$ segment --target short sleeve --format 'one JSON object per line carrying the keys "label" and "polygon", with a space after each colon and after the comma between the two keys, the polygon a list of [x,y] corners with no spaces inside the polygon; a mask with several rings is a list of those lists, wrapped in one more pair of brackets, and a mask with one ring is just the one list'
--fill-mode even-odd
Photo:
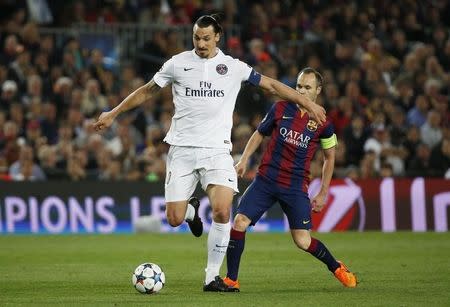
{"label": "short sleeve", "polygon": [[174,76],[174,61],[172,57],[171,59],[170,59],[164,63],[160,70],[154,75],[153,79],[156,84],[162,88],[173,82]]}
{"label": "short sleeve", "polygon": [[252,67],[241,61],[236,59],[236,63],[237,73],[239,76],[242,82],[247,81],[248,81],[249,78],[253,69],[252,68]]}
{"label": "short sleeve", "polygon": [[273,104],[271,108],[267,114],[265,116],[259,125],[257,129],[262,135],[267,136],[271,135],[272,132],[275,126],[275,108],[276,104]]}

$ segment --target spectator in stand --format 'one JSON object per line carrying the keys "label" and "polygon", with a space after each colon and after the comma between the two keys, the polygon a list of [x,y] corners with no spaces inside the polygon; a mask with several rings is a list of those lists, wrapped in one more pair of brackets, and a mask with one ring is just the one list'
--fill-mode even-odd
{"label": "spectator in stand", "polygon": [[441,115],[436,111],[432,109],[428,113],[426,122],[420,127],[421,141],[427,145],[432,150],[442,139],[442,131],[440,125],[441,119]]}
{"label": "spectator in stand", "polygon": [[353,110],[353,106],[351,100],[346,96],[344,96],[339,99],[338,104],[336,108],[329,112],[329,117],[334,126],[337,137],[341,137],[345,127],[349,125],[352,117],[354,113]]}
{"label": "spectator in stand", "polygon": [[292,88],[295,88],[296,86],[296,80],[298,72],[298,69],[296,64],[292,64],[287,67],[287,72],[280,80],[281,82],[287,85]]}
{"label": "spectator in stand", "polygon": [[393,168],[391,164],[387,162],[385,162],[381,164],[380,173],[380,177],[386,178],[387,177],[393,177],[394,175]]}
{"label": "spectator in stand", "polygon": [[100,85],[98,79],[90,79],[87,83],[85,89],[83,93],[83,98],[81,104],[81,110],[84,115],[88,117],[92,117],[93,115],[106,109],[107,107],[107,101],[105,96],[101,94]]}
{"label": "spectator in stand", "polygon": [[103,52],[99,49],[95,49],[91,51],[89,70],[93,78],[98,79],[96,80],[101,80],[106,69],[104,65],[104,57]]}
{"label": "spectator in stand", "polygon": [[68,159],[67,163],[66,174],[69,180],[74,181],[78,181],[87,179],[86,171],[85,170],[82,164],[77,159],[75,156],[70,156]]}
{"label": "spectator in stand", "polygon": [[44,145],[39,148],[38,154],[38,158],[43,171],[45,173],[47,180],[60,180],[66,177],[64,170],[58,167],[57,162],[57,154],[55,146]]}
{"label": "spectator in stand", "polygon": [[16,82],[12,80],[7,80],[2,84],[1,89],[0,106],[0,110],[7,110],[9,109],[11,104],[17,101],[18,88]]}
{"label": "spectator in stand", "polygon": [[36,150],[38,150],[40,146],[46,144],[46,139],[42,137],[40,124],[39,121],[35,120],[29,120],[26,126],[25,136],[27,141],[30,145],[32,147]]}
{"label": "spectator in stand", "polygon": [[354,165],[359,165],[360,162],[364,155],[364,145],[368,137],[368,132],[364,125],[364,121],[362,117],[357,115],[352,118],[351,124],[344,128],[343,137],[347,149],[346,152],[346,159],[347,163]]}
{"label": "spectator in stand", "polygon": [[18,144],[19,130],[18,125],[13,121],[9,120],[4,123],[3,130],[3,134],[2,132],[3,137],[0,141],[0,149],[2,153],[6,158],[9,166],[18,159],[19,155],[20,148]]}
{"label": "spectator in stand", "polygon": [[8,34],[4,40],[3,49],[0,56],[0,64],[7,66],[13,62],[19,53],[23,51],[24,46],[20,44],[16,35],[14,34]]}
{"label": "spectator in stand", "polygon": [[392,144],[396,146],[399,146],[405,138],[408,130],[408,126],[406,122],[406,117],[404,112],[398,107],[392,106],[391,110],[385,111],[387,114],[389,120],[389,124],[388,128],[390,132]]}
{"label": "spectator in stand", "polygon": [[45,174],[42,170],[41,167],[34,162],[34,152],[32,147],[28,145],[22,145],[20,148],[19,159],[10,166],[9,170],[9,174],[13,180],[18,181],[28,181],[45,180],[46,178]]}
{"label": "spectator in stand", "polygon": [[406,55],[408,53],[409,49],[408,41],[406,39],[405,32],[401,29],[396,29],[393,33],[391,43],[388,52],[399,60],[401,61]]}
{"label": "spectator in stand", "polygon": [[182,43],[177,31],[173,30],[167,32],[167,36],[166,41],[167,39],[167,45],[166,52],[168,57],[171,57],[180,52],[184,50]]}
{"label": "spectator in stand", "polygon": [[9,116],[10,120],[14,121],[17,125],[19,133],[19,136],[25,136],[25,128],[24,107],[22,104],[18,103],[13,103],[10,105],[9,112]]}
{"label": "spectator in stand", "polygon": [[24,45],[24,48],[29,51],[32,57],[34,57],[38,51],[40,47],[40,43],[41,39],[38,26],[36,23],[32,22],[27,22],[23,27],[21,31],[21,39]]}
{"label": "spectator in stand", "polygon": [[160,67],[167,57],[167,42],[165,38],[166,32],[160,30],[156,30],[153,34],[150,40],[146,41],[143,46],[140,47],[136,56],[137,66],[139,73],[145,77],[146,79],[155,73]]}
{"label": "spectator in stand", "polygon": [[407,172],[406,172],[408,176],[425,176],[429,175],[430,171],[430,159],[431,151],[428,145],[424,144],[425,143],[420,143],[416,148],[415,156],[411,160],[408,167]]}
{"label": "spectator in stand", "polygon": [[377,158],[377,154],[373,151],[367,151],[364,156],[360,163],[360,178],[362,179],[373,178],[377,176],[376,166]]}
{"label": "spectator in stand", "polygon": [[58,117],[63,117],[66,113],[67,108],[70,104],[71,95],[74,83],[73,80],[67,77],[62,76],[57,78],[55,83],[54,83],[52,99],[54,102],[57,108]]}
{"label": "spectator in stand", "polygon": [[75,79],[78,72],[78,70],[76,66],[76,63],[74,54],[69,51],[65,51],[63,54],[62,59],[62,63],[61,67],[62,69],[62,73],[66,76],[71,77],[69,78]]}
{"label": "spectator in stand", "polygon": [[409,111],[407,115],[407,121],[409,125],[412,125],[417,127],[421,127],[426,121],[427,114],[429,107],[429,102],[426,96],[422,95],[420,95],[416,97],[415,102],[415,106],[411,109]]}
{"label": "spectator in stand", "polygon": [[122,164],[120,160],[118,158],[114,158],[109,162],[107,167],[106,167],[105,171],[100,174],[99,179],[101,180],[118,181],[123,179]]}
{"label": "spectator in stand", "polygon": [[39,75],[35,74],[28,76],[27,81],[27,89],[26,93],[21,97],[22,104],[29,105],[33,99],[33,98],[38,97],[36,98],[42,99],[43,97],[43,86],[42,79]]}
{"label": "spectator in stand", "polygon": [[245,62],[249,64],[247,65],[253,66],[270,61],[271,60],[271,56],[265,51],[264,43],[261,39],[255,38],[249,42],[249,47],[250,53]]}
{"label": "spectator in stand", "polygon": [[404,172],[404,164],[403,159],[406,154],[403,150],[392,145],[391,141],[390,132],[383,124],[379,124],[378,126],[374,127],[373,135],[365,142],[364,147],[364,152],[374,152],[376,156],[374,167],[375,167],[375,171],[379,172],[380,170],[382,160],[391,164],[393,168],[395,175],[402,175]]}
{"label": "spectator in stand", "polygon": [[227,39],[227,48],[229,51],[229,55],[235,58],[242,60],[244,60],[244,50],[241,41],[238,37],[233,36]]}
{"label": "spectator in stand", "polygon": [[395,101],[396,105],[402,108],[402,112],[407,112],[413,106],[414,96],[414,91],[412,81],[410,77],[404,76],[400,76],[394,82],[393,94]]}
{"label": "spectator in stand", "polygon": [[171,25],[187,25],[191,23],[191,21],[187,13],[181,4],[176,4],[173,8],[173,13],[169,18],[168,23]]}
{"label": "spectator in stand", "polygon": [[72,54],[73,57],[76,70],[79,71],[85,67],[85,60],[87,60],[83,57],[83,53],[81,49],[79,40],[74,37],[70,37],[66,42],[64,48],[64,53],[68,52],[66,53]]}
{"label": "spectator in stand", "polygon": [[59,126],[57,120],[57,111],[56,106],[52,103],[44,103],[42,106],[41,128],[43,136],[45,136],[47,140],[47,143],[52,145],[56,143],[58,139],[58,128]]}
{"label": "spectator in stand", "polygon": [[26,91],[26,84],[27,78],[33,68],[31,64],[31,55],[28,50],[24,49],[23,51],[18,54],[13,62],[9,66],[9,74],[10,78],[16,82],[20,91]]}
{"label": "spectator in stand", "polygon": [[[324,104],[327,109],[335,109],[337,106],[340,95],[338,86],[333,82],[329,82],[325,83],[325,93]],[[325,79],[325,75],[324,74],[324,79],[327,80]]]}

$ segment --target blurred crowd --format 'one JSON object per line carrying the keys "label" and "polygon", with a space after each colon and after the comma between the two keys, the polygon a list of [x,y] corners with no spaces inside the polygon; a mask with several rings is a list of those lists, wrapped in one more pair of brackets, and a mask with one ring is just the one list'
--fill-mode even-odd
{"label": "blurred crowd", "polygon": [[[326,109],[338,137],[335,176],[356,179],[397,176],[429,176],[450,179],[450,2],[444,0],[424,1],[398,0],[342,1],[338,0],[264,1],[210,0],[164,1],[40,1],[44,14],[39,17],[36,8],[6,0],[0,6],[0,180],[138,180],[159,181],[165,178],[165,161],[168,145],[163,142],[174,109],[170,86],[138,108],[122,115],[106,133],[96,134],[91,125],[101,112],[112,108],[133,91],[147,82],[165,59],[192,46],[183,46],[175,31],[158,31],[142,46],[135,46],[141,56],[123,61],[114,70],[109,67],[101,50],[83,48],[75,35],[58,44],[54,36],[41,34],[40,27],[66,27],[75,22],[113,23],[130,22],[169,25],[190,25],[202,14],[223,12],[223,27],[240,26],[240,36],[224,35],[220,44],[224,52],[244,61],[260,72],[295,88],[297,72],[307,65],[316,69],[324,76],[323,90],[318,100]],[[280,99],[244,83],[237,102],[232,133],[233,157],[238,160],[249,138],[272,103]],[[263,151],[260,147],[250,162],[247,179],[255,175]],[[322,155],[319,150],[311,165],[311,175],[318,178],[321,173]]]}

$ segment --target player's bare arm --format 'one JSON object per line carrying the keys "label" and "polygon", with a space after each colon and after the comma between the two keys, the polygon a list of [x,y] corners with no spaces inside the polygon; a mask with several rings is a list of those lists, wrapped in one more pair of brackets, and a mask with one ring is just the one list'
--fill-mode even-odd
{"label": "player's bare arm", "polygon": [[294,103],[298,104],[306,109],[310,115],[312,117],[320,124],[324,124],[326,119],[326,115],[325,109],[321,106],[315,103],[307,97],[299,94],[297,91],[276,80],[263,75],[261,75],[261,80],[259,86],[273,94],[278,96],[283,99],[294,102]]}
{"label": "player's bare arm", "polygon": [[120,114],[126,111],[134,108],[140,105],[146,101],[158,92],[160,88],[152,79],[151,81],[137,89],[124,99],[120,104],[110,111],[101,113],[96,123],[94,123],[94,128],[98,131],[110,127],[116,117]]}
{"label": "player's bare arm", "polygon": [[240,159],[236,165],[235,166],[236,171],[238,175],[238,176],[243,177],[246,172],[247,168],[248,160],[260,145],[264,137],[262,134],[257,131],[255,131],[247,143],[243,153]]}
{"label": "player's bare arm", "polygon": [[322,177],[320,190],[318,194],[311,200],[312,208],[313,212],[320,212],[325,205],[326,198],[332,177],[334,169],[335,157],[335,147],[323,150],[324,156],[324,161],[322,171]]}

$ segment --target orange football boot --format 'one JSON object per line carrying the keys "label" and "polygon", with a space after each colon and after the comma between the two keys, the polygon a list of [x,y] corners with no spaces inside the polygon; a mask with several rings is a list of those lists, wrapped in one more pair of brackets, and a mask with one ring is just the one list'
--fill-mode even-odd
{"label": "orange football boot", "polygon": [[225,277],[223,280],[223,281],[228,287],[233,289],[237,292],[241,291],[240,290],[240,285],[238,280],[234,281],[228,277]]}
{"label": "orange football boot", "polygon": [[345,287],[354,288],[357,284],[357,280],[356,275],[349,271],[347,267],[340,261],[337,262],[340,264],[340,267],[335,270],[334,275]]}

